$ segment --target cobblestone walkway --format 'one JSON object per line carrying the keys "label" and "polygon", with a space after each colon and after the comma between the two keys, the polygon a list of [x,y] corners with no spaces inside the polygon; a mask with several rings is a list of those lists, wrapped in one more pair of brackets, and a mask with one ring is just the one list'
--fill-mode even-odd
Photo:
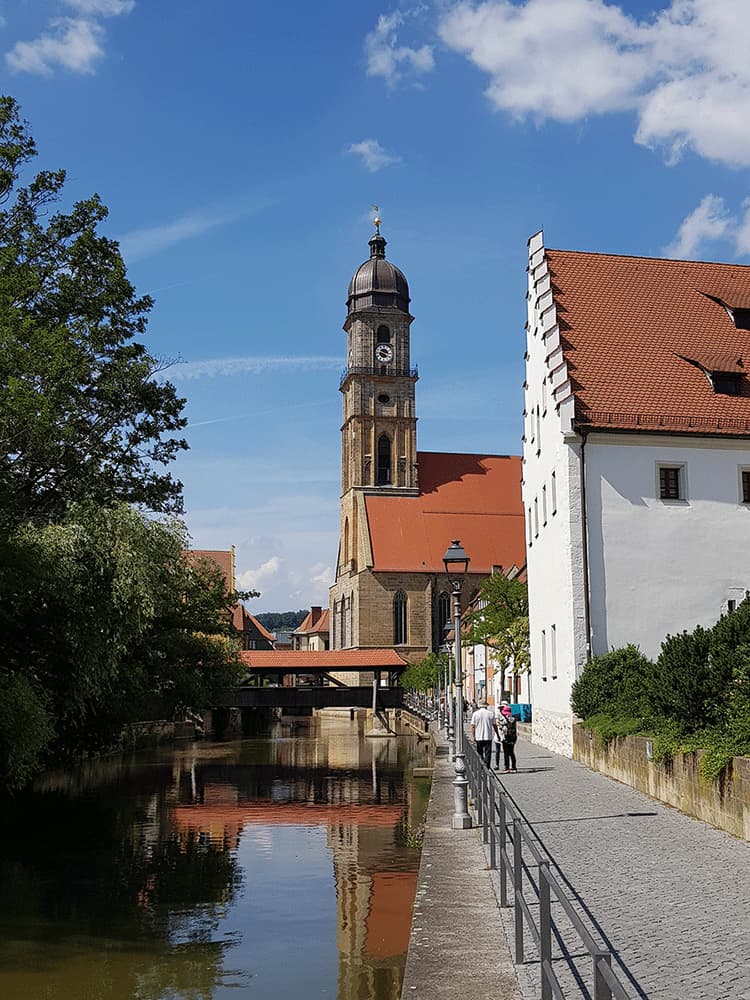
{"label": "cobblestone walkway", "polygon": [[587,909],[616,958],[629,974],[631,995],[666,1000],[750,1000],[750,844],[734,838],[570,760],[521,740],[518,749],[519,774],[500,776],[504,785]]}

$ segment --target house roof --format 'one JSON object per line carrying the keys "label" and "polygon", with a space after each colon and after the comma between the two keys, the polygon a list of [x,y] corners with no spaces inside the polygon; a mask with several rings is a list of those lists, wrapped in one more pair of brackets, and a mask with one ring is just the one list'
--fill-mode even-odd
{"label": "house roof", "polygon": [[193,561],[206,560],[214,562],[223,574],[228,591],[234,590],[234,554],[233,550],[201,550],[193,549],[185,551],[185,555]]}
{"label": "house roof", "polygon": [[741,379],[739,396],[716,393],[705,371],[742,373],[750,369],[750,331],[736,328],[731,310],[750,308],[750,266],[551,250],[545,251],[550,272],[562,348],[575,397],[577,423],[592,428],[636,429],[678,433],[739,434],[750,432],[750,383]]}
{"label": "house roof", "polygon": [[232,621],[233,627],[239,631],[245,631],[250,626],[254,627],[264,638],[273,643],[275,637],[239,602],[233,606],[232,611],[233,618]]}
{"label": "house roof", "polygon": [[469,572],[489,574],[495,566],[523,565],[525,561],[524,517],[521,496],[521,457],[509,456],[419,452],[418,457],[420,493],[415,497],[403,497],[367,495],[365,500],[373,555],[373,571],[444,573],[443,557],[452,539],[459,538],[470,559]]}
{"label": "house roof", "polygon": [[316,620],[313,622],[313,611],[308,612],[306,617],[296,630],[294,634],[312,634],[329,633],[330,629],[330,613],[329,609],[324,609]]}
{"label": "house roof", "polygon": [[398,669],[407,667],[407,663],[395,650],[386,648],[354,649],[319,651],[289,650],[242,651],[240,655],[245,666],[254,670],[296,669],[301,672],[354,670],[383,669]]}

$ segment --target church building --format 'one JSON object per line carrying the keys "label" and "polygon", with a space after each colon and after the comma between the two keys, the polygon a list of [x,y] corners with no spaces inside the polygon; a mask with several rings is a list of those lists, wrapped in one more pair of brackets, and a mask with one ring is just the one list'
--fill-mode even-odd
{"label": "church building", "polygon": [[442,645],[445,625],[452,613],[450,591],[442,560],[453,538],[459,539],[471,560],[461,593],[464,610],[487,574],[525,565],[525,549],[520,456],[423,452],[417,450],[416,366],[411,363],[409,289],[404,273],[385,257],[386,242],[375,219],[377,230],[369,242],[370,256],[356,271],[349,285],[344,329],[347,337],[347,363],[339,387],[343,397],[341,515],[340,541],[335,580],[330,592],[331,649],[397,647],[402,656],[414,663]]}

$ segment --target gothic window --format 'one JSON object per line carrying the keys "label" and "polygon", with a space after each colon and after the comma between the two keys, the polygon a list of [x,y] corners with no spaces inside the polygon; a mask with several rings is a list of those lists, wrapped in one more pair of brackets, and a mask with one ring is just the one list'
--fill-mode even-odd
{"label": "gothic window", "polygon": [[347,615],[346,610],[346,599],[342,598],[340,602],[340,648],[345,648],[347,644],[347,640],[346,619]]}
{"label": "gothic window", "polygon": [[378,344],[391,342],[391,333],[389,328],[385,325],[381,325],[377,328],[376,339],[376,343]]}
{"label": "gothic window", "polygon": [[341,647],[337,642],[338,620],[338,602],[334,600],[332,604],[331,634],[332,644],[332,648],[336,649]]}
{"label": "gothic window", "polygon": [[392,480],[391,477],[391,442],[389,437],[385,434],[381,434],[378,440],[377,447],[377,485],[390,485]]}
{"label": "gothic window", "polygon": [[345,518],[344,528],[343,551],[344,570],[349,568],[350,553],[349,534],[349,522],[348,518]]}
{"label": "gothic window", "polygon": [[435,628],[435,647],[438,648],[445,642],[445,628],[450,619],[451,613],[451,595],[444,591],[438,595],[436,605]]}
{"label": "gothic window", "polygon": [[403,591],[399,591],[395,594],[393,603],[394,623],[394,645],[401,645],[407,643],[407,597]]}

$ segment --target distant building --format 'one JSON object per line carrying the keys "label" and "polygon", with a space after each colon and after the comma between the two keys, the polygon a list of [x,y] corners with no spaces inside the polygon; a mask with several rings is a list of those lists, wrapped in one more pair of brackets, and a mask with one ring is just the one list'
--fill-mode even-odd
{"label": "distant building", "polygon": [[330,648],[329,621],[329,609],[324,609],[320,606],[313,606],[308,614],[301,624],[292,634],[292,649],[299,650],[322,651]]}
{"label": "distant building", "polygon": [[[242,650],[269,650],[274,648],[274,636],[238,601],[230,609],[232,625],[240,635]],[[223,574],[228,594],[235,591],[235,550],[233,545],[230,550],[188,550],[187,555],[194,560],[206,560],[214,563]]]}
{"label": "distant building", "polygon": [[750,266],[547,250],[540,232],[529,241],[523,496],[526,516],[534,721],[534,739],[553,749],[572,753],[571,687],[589,657],[632,642],[653,658],[666,634],[711,625],[746,596],[750,577]]}
{"label": "distant building", "polygon": [[339,385],[343,397],[341,527],[335,582],[330,591],[331,649],[394,647],[412,663],[442,645],[445,626],[451,614],[451,599],[442,559],[452,539],[460,539],[472,562],[461,593],[464,608],[494,566],[522,565],[525,561],[520,456],[417,452],[416,372],[410,356],[409,288],[404,274],[385,258],[386,241],[378,230],[369,241],[370,257],[356,271],[349,286],[346,317],[347,363]]}

